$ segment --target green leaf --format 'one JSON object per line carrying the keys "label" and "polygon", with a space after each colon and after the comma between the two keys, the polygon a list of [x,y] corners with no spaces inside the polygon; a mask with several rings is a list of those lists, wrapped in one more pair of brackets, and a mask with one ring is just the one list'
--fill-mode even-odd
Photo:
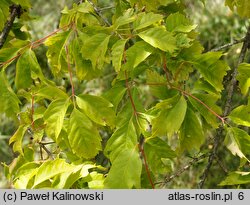
{"label": "green leaf", "polygon": [[237,107],[232,111],[228,117],[235,123],[238,125],[246,126],[250,127],[250,105],[242,105],[238,107]]}
{"label": "green leaf", "polygon": [[69,101],[64,99],[59,99],[51,102],[46,111],[44,114],[44,120],[46,124],[46,132],[48,135],[50,137],[55,140],[57,139],[62,129],[65,115],[69,105]]}
{"label": "green leaf", "polygon": [[87,59],[91,60],[93,68],[96,69],[94,68],[102,69],[105,61],[105,55],[107,50],[110,37],[111,36],[103,33],[100,33],[90,37],[86,40],[85,40],[83,45],[82,50],[81,49],[84,58]]}
{"label": "green leaf", "polygon": [[124,65],[126,70],[131,70],[138,66],[140,63],[144,61],[147,57],[151,55],[154,50],[155,49],[143,41],[138,41],[140,42],[137,42],[126,51],[126,64]]}
{"label": "green leaf", "polygon": [[78,51],[80,51],[82,46],[83,46],[80,42],[78,38],[77,38],[72,41],[71,47],[74,60],[76,69],[76,75],[79,80],[83,80],[88,78],[89,75],[93,75],[95,72],[92,67],[91,63],[92,62],[83,58],[81,52]]}
{"label": "green leaf", "polygon": [[124,84],[126,83],[124,82],[120,82],[122,83],[117,83],[111,87],[108,91],[103,94],[103,97],[109,101],[114,105],[114,110],[117,110],[117,108],[123,97],[127,90],[127,89]]}
{"label": "green leaf", "polygon": [[221,186],[235,185],[244,184],[249,184],[250,182],[250,172],[243,172],[235,171],[237,172],[233,172],[229,173],[225,180],[224,180],[218,185]]}
{"label": "green leaf", "polygon": [[43,163],[39,168],[35,177],[33,188],[34,188],[41,183],[47,180],[51,179],[55,176],[62,173],[70,171],[72,169],[72,165],[66,163],[64,159],[56,159],[54,160],[50,160]]}
{"label": "green leaf", "polygon": [[40,88],[36,94],[36,96],[38,96],[48,99],[52,101],[56,99],[65,99],[65,100],[69,98],[69,97],[66,92],[65,92],[58,87],[57,87],[53,85],[45,85]]}
{"label": "green leaf", "polygon": [[243,63],[239,65],[238,70],[237,80],[239,81],[239,86],[243,95],[247,95],[250,85],[250,64],[244,63]]}
{"label": "green leaf", "polygon": [[175,153],[170,147],[167,143],[158,137],[154,137],[156,138],[150,138],[144,142],[144,149],[147,161],[151,171],[156,175],[157,174],[164,174],[170,170],[167,169],[169,168],[165,166],[163,159],[172,159],[176,157],[176,155]]}
{"label": "green leaf", "polygon": [[149,26],[162,20],[163,18],[163,16],[159,14],[156,14],[152,12],[148,12],[150,13],[140,13],[137,18],[135,22],[134,23],[134,30],[137,30],[145,28]]}
{"label": "green leaf", "polygon": [[113,105],[108,101],[102,97],[98,96],[90,95],[86,94],[82,94],[78,96],[77,95],[76,100],[77,104],[85,113],[90,119],[96,123],[104,126],[109,125],[107,126],[112,126],[114,125],[115,117],[115,113],[113,109]]}
{"label": "green leaf", "polygon": [[104,175],[97,172],[92,172],[90,173],[91,179],[92,180],[88,182],[88,187],[91,189],[103,189],[104,187],[104,179],[105,181]]}
{"label": "green leaf", "polygon": [[210,111],[209,111],[207,107],[208,107],[212,110],[219,115],[221,114],[221,109],[216,103],[218,99],[218,96],[210,94],[204,94],[196,92],[191,94],[197,99],[195,99],[189,96],[188,98],[191,103],[194,107],[196,109],[197,109],[207,122],[210,125],[215,128],[217,128],[219,124],[217,116],[216,116]]}
{"label": "green leaf", "polygon": [[6,113],[7,116],[16,118],[17,114],[20,110],[19,106],[20,102],[18,98],[9,85],[7,78],[4,72],[4,70],[3,69],[0,73],[0,113]]}
{"label": "green leaf", "polygon": [[177,13],[171,14],[167,17],[166,22],[166,27],[168,31],[173,32],[182,32],[186,33],[190,32],[196,28],[196,25],[192,25],[190,21],[182,14],[178,12]]}
{"label": "green leaf", "polygon": [[136,148],[137,142],[137,136],[135,127],[131,119],[129,122],[124,124],[124,125],[116,130],[113,134],[108,141],[104,151],[105,155],[110,158],[111,161],[114,161],[117,156],[124,150],[131,150]]}
{"label": "green leaf", "polygon": [[105,180],[104,185],[105,188],[127,189],[132,188],[140,188],[140,179],[142,167],[142,164],[140,159],[139,154],[135,148],[133,149],[126,149],[120,152],[118,156],[116,157],[112,163],[112,165],[107,177]]}
{"label": "green leaf", "polygon": [[30,67],[26,64],[30,64],[29,63],[26,58],[26,55],[24,54],[22,55],[21,55],[17,62],[16,67],[15,85],[17,89],[24,89],[30,87],[33,81],[31,77],[31,72]]}
{"label": "green leaf", "polygon": [[[150,87],[149,86],[150,91],[152,94],[154,96],[161,99],[164,99],[172,97],[177,93],[175,90],[172,90],[167,88],[167,84],[166,77],[161,75],[155,71],[148,70],[146,71],[147,77],[147,83]],[[156,83],[157,84],[155,86],[154,83]],[[159,85],[157,85],[158,82]]]}
{"label": "green leaf", "polygon": [[16,71],[15,84],[18,89],[27,88],[32,84],[32,79],[36,79],[39,78],[44,81],[44,77],[39,64],[36,57],[35,53],[30,49],[27,49],[19,58],[17,62],[16,69]]}
{"label": "green leaf", "polygon": [[14,185],[15,189],[30,189],[32,185],[30,187],[31,181],[31,179],[36,175],[39,165],[37,162],[29,162],[25,164],[18,169],[16,175],[15,173]]}
{"label": "green leaf", "polygon": [[94,168],[96,167],[92,164],[82,164],[84,165],[80,165],[72,166],[70,171],[68,171],[56,176],[54,180],[52,185],[54,189],[67,189],[71,188],[74,183],[81,178],[84,178],[89,176],[89,169]]}
{"label": "green leaf", "polygon": [[203,54],[198,58],[196,63],[195,65],[206,81],[208,81],[216,90],[220,92],[223,88],[223,84],[222,84],[224,76],[225,76],[227,72],[225,71],[229,70],[229,66],[227,65],[225,61],[219,60],[222,55],[222,53],[220,52],[210,52]]}
{"label": "green leaf", "polygon": [[236,155],[249,161],[250,161],[247,157],[250,153],[250,136],[244,131],[238,128],[232,127],[234,128],[228,128],[227,131],[226,137],[224,141],[224,143],[234,156],[235,155]]}
{"label": "green leaf", "polygon": [[10,0],[17,5],[21,5],[22,7],[26,9],[31,8],[31,5],[30,0]]}
{"label": "green leaf", "polygon": [[20,125],[19,127],[13,136],[10,138],[9,143],[9,144],[14,143],[13,146],[13,150],[14,152],[18,152],[22,155],[23,155],[23,151],[22,146],[23,138],[27,129],[27,126],[25,125]]}
{"label": "green leaf", "polygon": [[71,31],[64,31],[66,32],[61,32],[56,34],[51,37],[47,38],[46,42],[45,40],[45,45],[48,46],[48,50],[46,54],[48,59],[48,61],[51,67],[52,71],[53,74],[56,75],[62,70],[67,70],[66,55],[65,47],[67,43],[69,38],[71,35]]}
{"label": "green leaf", "polygon": [[112,58],[112,63],[117,73],[118,71],[119,73],[122,63],[122,61],[124,54],[125,45],[128,39],[121,39],[117,41],[112,47],[112,54],[111,52]]}
{"label": "green leaf", "polygon": [[205,138],[201,124],[197,116],[192,110],[193,109],[188,108],[182,125],[180,131],[179,140],[180,138],[180,147],[181,151],[186,150],[187,150],[190,152],[194,150],[199,151],[200,147],[204,142]]}
{"label": "green leaf", "polygon": [[154,27],[156,28],[151,28],[145,31],[138,34],[140,38],[141,38],[152,46],[160,49],[167,52],[173,53],[177,47],[176,46],[176,40],[174,36],[169,32],[164,29],[165,28],[159,27]]}
{"label": "green leaf", "polygon": [[9,2],[5,0],[1,0],[0,7],[0,30],[1,32],[4,27],[5,23],[8,18],[9,14],[9,6],[10,6]]}
{"label": "green leaf", "polygon": [[122,16],[120,16],[116,19],[115,20],[113,24],[114,24],[114,28],[116,29],[121,26],[131,23],[136,20],[136,14],[135,16],[134,11],[133,9],[129,9],[125,11]]}
{"label": "green leaf", "polygon": [[94,127],[92,123],[88,118],[87,116],[86,116],[78,110],[74,109],[70,117],[69,134],[68,138],[71,146],[72,151],[79,157],[85,158],[86,159],[90,159],[95,157],[102,148],[101,142],[101,138],[99,135],[98,130]]}
{"label": "green leaf", "polygon": [[156,118],[152,120],[152,135],[155,136],[162,136],[166,135],[171,136],[180,129],[182,123],[184,119],[187,107],[187,105],[186,101],[182,95],[181,97],[177,103],[173,105],[169,105],[172,106],[170,109],[166,108],[161,110],[160,114]]}
{"label": "green leaf", "polygon": [[234,7],[236,6],[238,14],[242,17],[245,17],[250,18],[250,4],[249,0],[226,0],[225,5],[229,6],[232,11],[234,11]]}

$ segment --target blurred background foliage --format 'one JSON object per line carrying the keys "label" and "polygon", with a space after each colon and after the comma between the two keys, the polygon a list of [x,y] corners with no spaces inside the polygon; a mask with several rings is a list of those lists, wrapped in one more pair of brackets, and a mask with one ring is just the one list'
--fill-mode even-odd
{"label": "blurred background foliage", "polygon": [[[189,17],[194,23],[198,25],[197,30],[200,33],[199,38],[206,51],[234,41],[236,39],[241,39],[246,33],[249,22],[232,13],[228,8],[224,6],[224,0],[207,0],[204,6],[203,1],[192,0],[184,0],[187,7],[186,12]],[[27,22],[22,22],[25,26],[25,30],[31,34],[23,38],[30,38],[31,41],[41,38],[53,31],[58,27],[60,16],[60,11],[66,6],[71,9],[73,3],[77,3],[80,1],[70,0],[61,0],[57,1],[53,0],[31,0],[32,8]],[[8,144],[9,137],[15,132],[16,124],[5,116],[0,114],[0,161],[8,164],[13,160],[14,156]],[[208,187],[221,188],[217,186],[218,181],[224,180],[219,173],[236,168],[240,162],[237,158],[230,156],[229,152],[220,151],[220,158],[212,169],[206,185]],[[205,160],[196,164],[182,174],[170,183],[161,187],[170,188],[196,188],[201,173],[206,165],[207,161]],[[101,92],[109,86],[115,74],[110,68],[106,68],[104,77],[85,82],[74,81],[77,92],[97,93]],[[114,11],[114,1],[108,0],[95,0],[101,9],[102,14],[106,16],[111,23],[111,17]],[[52,77],[46,59],[46,46],[40,46],[35,50],[40,64],[44,71],[46,71],[45,75]],[[241,43],[227,50],[224,57],[232,68],[236,63],[241,46]],[[177,170],[189,163],[193,159],[186,157],[181,159],[177,158],[178,162],[174,170]],[[3,175],[3,167],[0,165],[0,188],[11,188]],[[71,86],[66,78],[62,80],[55,79],[55,82],[67,89]],[[212,140],[213,133],[208,133],[207,141],[205,145],[205,150],[211,149]],[[10,82],[14,80],[14,66],[8,69],[8,75]],[[153,101],[152,97],[146,96],[141,97],[147,100],[144,105],[148,105]],[[247,56],[247,62],[250,62],[250,56]],[[223,162],[219,161],[223,158]],[[227,167],[224,167],[225,163]]]}

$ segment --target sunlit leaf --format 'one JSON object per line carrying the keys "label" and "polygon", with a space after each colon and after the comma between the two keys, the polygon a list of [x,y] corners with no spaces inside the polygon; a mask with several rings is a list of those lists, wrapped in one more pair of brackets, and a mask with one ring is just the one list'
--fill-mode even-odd
{"label": "sunlit leaf", "polygon": [[249,184],[250,182],[250,172],[245,172],[235,171],[237,172],[232,172],[228,174],[228,176],[218,185],[221,186],[234,185],[245,184]]}
{"label": "sunlit leaf", "polygon": [[108,46],[110,35],[104,34],[105,33],[100,33],[93,36],[92,36],[85,41],[81,50],[84,58],[87,59],[91,60],[93,68],[96,69],[94,68],[102,69],[105,61],[105,56]]}
{"label": "sunlit leaf", "polygon": [[115,113],[113,109],[113,105],[108,101],[106,99],[99,96],[90,95],[84,94],[82,94],[78,96],[77,95],[76,100],[77,104],[85,113],[90,119],[98,124],[105,126],[108,125],[110,126],[114,125],[115,115]]}
{"label": "sunlit leaf", "polygon": [[231,152],[233,155],[237,155],[238,157],[248,159],[246,160],[250,161],[247,157],[250,153],[250,137],[246,132],[241,129],[237,128],[233,127],[235,128],[228,128],[226,137],[224,141],[224,143]]}
{"label": "sunlit leaf", "polygon": [[98,130],[94,127],[92,123],[88,118],[87,116],[86,116],[78,110],[74,109],[70,117],[69,134],[68,138],[71,146],[72,151],[79,157],[85,158],[88,159],[95,157],[102,148],[101,143],[101,138],[99,135]]}
{"label": "sunlit leaf", "polygon": [[6,113],[7,116],[16,118],[16,116],[20,109],[19,107],[20,101],[16,95],[11,88],[7,80],[7,79],[3,69],[0,73],[0,113]]}
{"label": "sunlit leaf", "polygon": [[187,105],[186,101],[183,96],[182,96],[176,104],[170,105],[170,108],[168,109],[166,108],[161,110],[160,114],[152,121],[152,130],[153,136],[162,136],[167,135],[171,136],[180,129],[182,123],[184,119],[187,107]]}
{"label": "sunlit leaf", "polygon": [[250,105],[242,105],[237,107],[230,113],[229,117],[233,122],[239,125],[247,126],[250,127]]}
{"label": "sunlit leaf", "polygon": [[64,118],[69,105],[69,101],[64,99],[58,99],[60,100],[55,100],[51,102],[46,111],[44,114],[44,120],[46,124],[46,132],[50,138],[51,137],[53,139],[57,139],[62,129],[63,125]]}
{"label": "sunlit leaf", "polygon": [[18,152],[22,155],[23,155],[23,151],[22,144],[24,135],[27,129],[27,126],[25,125],[20,125],[19,127],[13,136],[10,138],[9,143],[10,144],[14,143],[13,146],[13,150],[14,152]]}
{"label": "sunlit leaf", "polygon": [[151,55],[154,50],[154,48],[143,41],[138,41],[140,42],[137,42],[126,51],[126,63],[124,69],[129,70],[131,70],[136,67],[142,62],[149,56]]}
{"label": "sunlit leaf", "polygon": [[37,171],[34,182],[33,188],[34,188],[41,183],[49,179],[50,179],[59,174],[70,171],[72,166],[73,165],[69,165],[71,164],[66,163],[64,159],[57,159],[53,160],[49,160],[45,162],[41,165]]}
{"label": "sunlit leaf", "polygon": [[238,14],[242,17],[245,17],[250,18],[250,4],[249,0],[226,0],[225,3],[228,7],[229,6],[232,11],[234,11],[234,7],[238,8],[237,9]]}
{"label": "sunlit leaf", "polygon": [[[17,172],[15,176],[14,183],[15,190],[16,189],[30,189],[33,184],[31,182],[30,184],[31,179],[35,176],[39,167],[39,163],[35,162],[29,162],[20,167]],[[31,186],[28,185],[32,184]]]}
{"label": "sunlit leaf", "polygon": [[137,140],[137,136],[134,124],[133,123],[131,119],[129,122],[123,125],[123,127],[118,128],[113,134],[108,141],[104,151],[105,155],[109,157],[113,162],[115,159],[119,154],[122,150],[134,149],[136,148]]}
{"label": "sunlit leaf", "polygon": [[127,41],[127,39],[121,39],[119,40],[113,45],[112,50],[112,63],[116,71],[119,72],[122,64],[123,56],[124,58],[124,53],[125,45]]}
{"label": "sunlit leaf", "polygon": [[52,71],[53,74],[56,75],[62,70],[66,70],[67,64],[65,58],[66,60],[66,54],[65,47],[69,38],[71,35],[71,31],[64,31],[66,32],[61,32],[56,34],[51,37],[50,37],[45,41],[45,45],[48,46],[48,50],[46,56],[47,54],[48,61],[51,67]]}
{"label": "sunlit leaf", "polygon": [[140,38],[141,38],[146,42],[153,46],[153,47],[158,48],[164,51],[168,52],[173,53],[176,48],[176,40],[171,33],[165,30],[164,28],[160,27],[154,27],[156,28],[151,28],[145,31],[138,34]]}
{"label": "sunlit leaf", "polygon": [[238,68],[238,72],[237,79],[239,82],[239,86],[241,90],[241,92],[245,95],[247,95],[250,85],[250,64],[244,63],[242,64],[240,64]]}
{"label": "sunlit leaf", "polygon": [[142,13],[139,15],[134,23],[134,30],[137,30],[148,27],[149,26],[162,20],[163,18],[163,16],[158,14],[152,13],[154,12],[151,12],[147,13]]}
{"label": "sunlit leaf", "polygon": [[195,65],[206,81],[208,81],[217,91],[221,91],[223,88],[223,84],[222,86],[223,79],[229,69],[229,67],[226,63],[225,61],[219,60],[222,55],[222,53],[218,52],[207,52],[209,53],[202,54],[197,61],[197,64]]}
{"label": "sunlit leaf", "polygon": [[140,159],[139,154],[136,149],[126,149],[122,151],[121,151],[117,157],[112,162],[112,166],[104,183],[104,187],[107,188],[118,188],[123,189],[136,188],[140,188],[140,179],[142,167],[142,164]]}
{"label": "sunlit leaf", "polygon": [[171,14],[167,17],[166,22],[166,27],[168,31],[173,32],[171,31],[178,32],[189,32],[196,28],[196,25],[192,25],[190,21],[182,14],[178,12],[177,13]]}

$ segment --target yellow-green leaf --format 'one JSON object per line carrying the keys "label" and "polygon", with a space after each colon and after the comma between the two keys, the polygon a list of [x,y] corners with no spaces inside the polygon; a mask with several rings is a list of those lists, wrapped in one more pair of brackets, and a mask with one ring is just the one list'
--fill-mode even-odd
{"label": "yellow-green leaf", "polygon": [[140,13],[136,19],[136,21],[134,23],[134,30],[137,30],[148,27],[149,26],[162,20],[163,18],[163,16],[159,14],[156,14],[152,12],[148,12],[150,13]]}
{"label": "yellow-green leaf", "polygon": [[242,105],[238,107],[237,107],[232,111],[228,117],[235,123],[239,125],[247,126],[250,127],[250,104],[246,105]]}
{"label": "yellow-green leaf", "polygon": [[250,172],[245,172],[235,171],[237,172],[232,172],[228,174],[228,175],[219,185],[219,186],[223,186],[245,184],[249,184],[250,182]]}
{"label": "yellow-green leaf", "polygon": [[243,158],[249,161],[250,163],[250,161],[247,157],[250,153],[250,137],[246,132],[241,129],[234,127],[232,128],[228,128],[226,137],[224,141],[224,143],[231,152],[233,155],[237,155],[238,157]]}
{"label": "yellow-green leaf", "polygon": [[83,45],[82,50],[81,49],[84,58],[87,59],[91,60],[93,68],[103,69],[103,64],[104,66],[106,52],[107,50],[110,37],[111,36],[104,33],[100,33],[90,37],[86,40],[85,40]]}
{"label": "yellow-green leaf", "polygon": [[184,119],[186,113],[187,105],[186,101],[183,96],[179,99],[179,101],[169,109],[166,108],[161,110],[160,114],[156,118],[152,120],[152,135],[155,136],[162,136],[167,135],[171,136],[180,129],[182,123]]}
{"label": "yellow-green leaf", "polygon": [[69,105],[69,101],[64,99],[58,99],[60,100],[55,100],[51,102],[51,103],[44,114],[44,120],[46,124],[46,132],[48,135],[50,137],[55,140],[57,139],[62,129],[63,125],[64,118]]}
{"label": "yellow-green leaf", "polygon": [[68,134],[69,134],[68,138],[71,146],[72,151],[79,157],[85,158],[86,159],[90,159],[95,157],[102,148],[101,142],[101,138],[98,131],[93,125],[86,115],[82,113],[78,110],[74,109],[70,117],[70,122]]}
{"label": "yellow-green leaf", "polygon": [[160,49],[167,52],[173,53],[177,47],[176,46],[176,40],[174,36],[169,32],[164,29],[165,28],[160,27],[156,27],[154,28],[150,28],[147,30],[138,34],[140,38],[141,38],[152,46]]}
{"label": "yellow-green leaf", "polygon": [[14,143],[13,146],[13,150],[14,152],[18,152],[22,155],[23,155],[23,151],[22,144],[24,135],[27,129],[27,125],[20,125],[19,127],[13,136],[10,138],[9,143],[9,144]]}
{"label": "yellow-green leaf", "polygon": [[0,73],[0,113],[6,113],[7,116],[16,118],[17,114],[20,110],[19,106],[20,102],[20,101],[16,95],[11,88],[7,80],[7,78],[4,72],[4,70],[3,69]]}
{"label": "yellow-green leaf", "polygon": [[247,95],[248,91],[249,91],[250,83],[250,64],[244,63],[243,63],[239,65],[238,70],[237,80],[239,81],[239,86],[243,95]]}
{"label": "yellow-green leaf", "polygon": [[70,171],[72,167],[73,166],[69,164],[63,159],[57,159],[53,160],[50,160],[45,162],[41,165],[37,171],[34,182],[33,188],[34,188],[41,183],[49,179],[51,179],[55,176],[62,173]]}
{"label": "yellow-green leaf", "polygon": [[117,73],[118,72],[119,72],[121,67],[124,54],[125,45],[128,39],[121,39],[117,41],[112,47],[112,63]]}
{"label": "yellow-green leaf", "polygon": [[104,185],[105,188],[128,189],[133,188],[140,188],[141,184],[141,180],[140,176],[141,176],[142,165],[139,154],[135,148],[133,149],[126,149],[120,152],[119,154],[112,163],[112,165],[107,177],[105,180]]}
{"label": "yellow-green leaf", "polygon": [[78,96],[77,95],[76,100],[77,104],[85,113],[90,119],[96,123],[104,126],[109,125],[109,126],[113,126],[115,121],[115,113],[113,109],[113,105],[107,100],[99,96],[90,95],[86,94],[83,94]]}

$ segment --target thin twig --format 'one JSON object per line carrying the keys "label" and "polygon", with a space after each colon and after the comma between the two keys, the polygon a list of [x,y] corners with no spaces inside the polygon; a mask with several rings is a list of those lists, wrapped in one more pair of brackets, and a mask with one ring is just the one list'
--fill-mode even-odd
{"label": "thin twig", "polygon": [[103,15],[100,11],[100,9],[98,9],[96,5],[90,0],[87,1],[92,5],[92,6],[94,9],[94,10],[96,13],[104,22],[106,24],[109,26],[111,26],[111,24]]}
{"label": "thin twig", "polygon": [[128,79],[128,76],[126,71],[124,71],[124,72],[126,79],[126,85],[129,98],[132,106],[134,115],[137,117],[137,112],[135,104],[133,98],[130,87]]}
{"label": "thin twig", "polygon": [[[243,64],[246,54],[247,50],[250,44],[250,25],[249,27],[246,36],[244,39],[244,42],[241,51],[238,61],[237,66],[234,67],[230,83],[226,90],[227,92],[227,97],[223,114],[223,117],[225,117],[231,112],[232,106],[232,100],[234,91],[237,85],[237,79],[236,79],[238,72],[238,67],[242,62]],[[213,149],[209,156],[208,163],[201,177],[201,180],[198,185],[198,188],[203,188],[205,182],[208,176],[209,172],[214,160],[216,159],[216,156],[220,143],[223,139],[223,131],[224,129],[222,125],[219,125],[221,126],[217,129],[216,134],[214,140],[214,144]]]}
{"label": "thin twig", "polygon": [[148,178],[150,183],[152,187],[153,190],[155,187],[155,186],[152,179],[148,165],[146,156],[144,150],[144,138],[142,138],[143,140],[142,139],[140,145],[139,143],[139,148],[141,155],[143,159],[144,164]]}
{"label": "thin twig", "polygon": [[225,119],[218,114],[207,105],[202,101],[193,95],[181,89],[174,86],[172,86],[170,87],[181,92],[186,96],[189,97],[193,98],[195,100],[201,104],[205,107],[206,107],[207,110],[218,118],[222,123],[223,124],[225,123]]}
{"label": "thin twig", "polygon": [[11,13],[9,19],[7,20],[3,29],[0,36],[0,49],[2,48],[5,42],[12,27],[14,22],[15,18],[21,14],[21,6],[19,5],[15,5],[15,4],[10,7]]}
{"label": "thin twig", "polygon": [[228,170],[219,158],[217,154],[216,157],[217,158],[215,158],[221,168],[224,172],[225,173],[227,174],[228,172]]}
{"label": "thin twig", "polygon": [[[176,87],[172,85],[169,86],[172,86],[168,89],[172,89],[180,91],[182,94],[188,97],[191,97],[192,98],[202,105],[211,113],[219,119],[223,124],[225,123],[225,119],[221,116],[215,112],[215,111],[202,101],[190,93],[188,93],[188,92]],[[160,86],[168,86],[168,84],[166,83],[157,83],[151,82],[153,83],[147,83],[147,85]]]}
{"label": "thin twig", "polygon": [[[91,0],[87,0],[92,6],[93,7],[95,12],[102,20],[106,25],[110,27],[111,25],[111,23],[107,20],[109,19],[105,18],[101,12],[102,9],[99,9]],[[121,34],[119,34],[116,30],[115,32],[118,36],[120,39],[124,39]]]}
{"label": "thin twig", "polygon": [[204,154],[198,157],[194,157],[193,160],[192,160],[186,165],[180,169],[170,176],[166,177],[166,179],[164,181],[156,182],[155,185],[160,185],[158,184],[165,185],[181,175],[183,173],[189,169],[191,167],[201,160],[209,156],[207,155],[209,154]]}
{"label": "thin twig", "polygon": [[31,125],[34,132],[34,102],[35,98],[34,100],[34,94],[32,94],[31,105]]}
{"label": "thin twig", "polygon": [[231,43],[226,44],[221,46],[217,48],[211,49],[212,50],[209,50],[213,52],[222,50],[227,49],[237,44],[244,42],[245,38],[245,37],[238,40],[235,40]]}
{"label": "thin twig", "polygon": [[[51,159],[54,159],[53,155],[47,148],[43,143],[39,143],[40,147],[46,152]],[[43,158],[42,157],[42,159],[43,159]]]}
{"label": "thin twig", "polygon": [[25,51],[26,47],[27,48],[33,49],[36,48],[42,44],[46,39],[54,35],[60,31],[65,29],[71,26],[73,24],[68,24],[70,25],[67,25],[56,30],[52,32],[46,36],[42,38],[28,44],[19,50],[19,51],[16,56],[15,56],[4,62],[0,63],[0,68],[10,63],[21,56],[23,51]]}

